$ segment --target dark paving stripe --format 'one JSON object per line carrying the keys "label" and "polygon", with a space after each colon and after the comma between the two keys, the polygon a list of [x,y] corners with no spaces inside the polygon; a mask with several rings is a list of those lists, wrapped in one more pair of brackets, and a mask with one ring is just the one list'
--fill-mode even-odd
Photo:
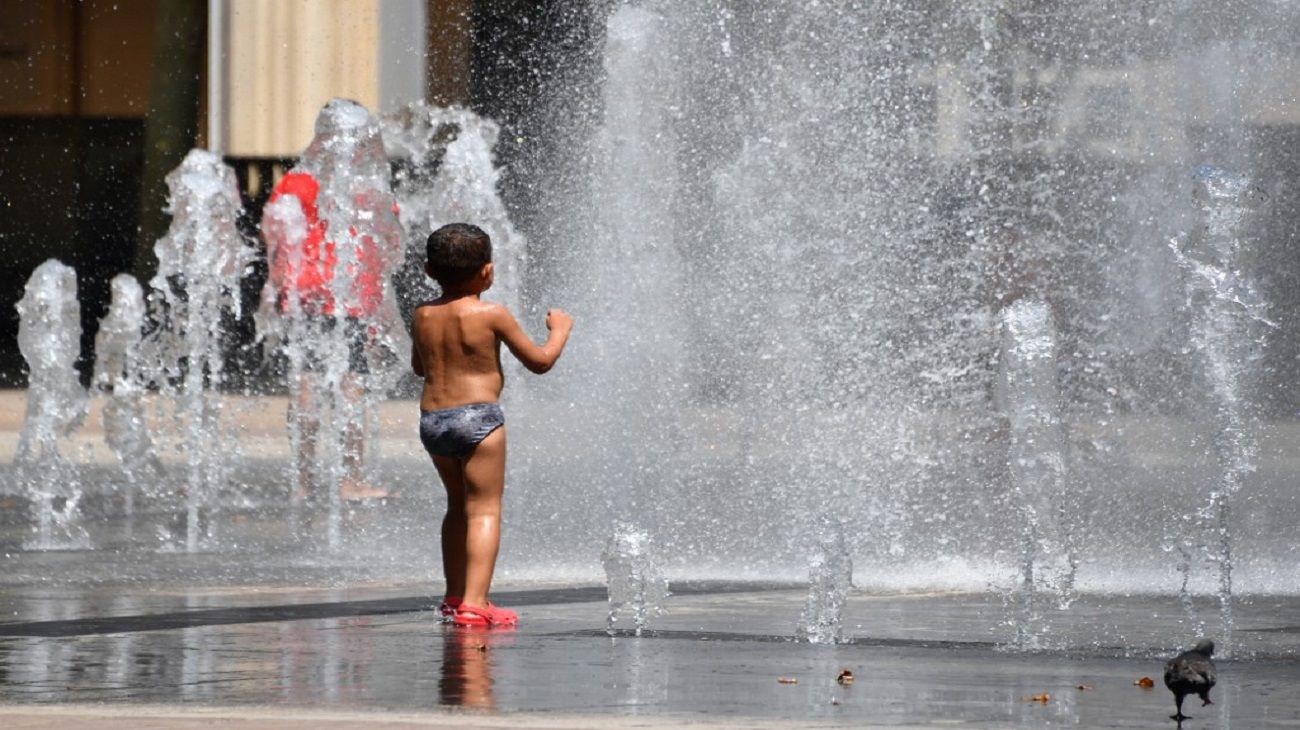
{"label": "dark paving stripe", "polygon": [[[179,629],[207,626],[382,615],[428,611],[434,609],[440,599],[426,596],[414,596],[388,599],[209,609],[153,614],[0,624],[0,637],[63,637]],[[522,606],[602,601],[607,598],[604,587],[562,589],[518,591],[498,594],[503,604]]]}
{"label": "dark paving stripe", "polygon": [[[432,610],[441,599],[427,596],[414,596],[385,599],[247,607],[235,607],[112,617],[95,617],[61,620],[0,623],[0,637],[65,637],[168,630],[208,626],[412,613]],[[504,606],[532,606],[606,601],[607,595],[603,586],[526,590],[495,593],[494,597]],[[693,581],[671,584],[671,592],[677,595],[691,595],[764,591],[791,587],[787,584],[767,583],[703,582]]]}
{"label": "dark paving stripe", "polygon": [[[788,635],[752,634],[725,632],[667,630],[644,629],[638,638],[633,629],[617,629],[611,635],[617,638],[636,638],[728,642],[798,643],[798,638]],[[896,647],[900,648],[945,649],[968,648],[992,649],[997,646],[994,642],[982,641],[961,641],[856,637],[845,640],[839,646]],[[551,634],[555,636],[580,636],[603,637],[611,636],[608,631],[597,629],[590,629]]]}

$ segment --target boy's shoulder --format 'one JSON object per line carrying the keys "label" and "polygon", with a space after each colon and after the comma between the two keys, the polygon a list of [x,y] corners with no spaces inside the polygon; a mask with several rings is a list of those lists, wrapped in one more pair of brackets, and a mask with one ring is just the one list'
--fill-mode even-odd
{"label": "boy's shoulder", "polygon": [[424,301],[414,306],[412,310],[412,318],[434,316],[439,310],[447,312],[457,312],[458,316],[465,313],[490,317],[494,318],[503,313],[508,314],[509,310],[503,305],[496,302],[481,300],[470,303],[459,304],[455,301],[446,301],[439,298]]}

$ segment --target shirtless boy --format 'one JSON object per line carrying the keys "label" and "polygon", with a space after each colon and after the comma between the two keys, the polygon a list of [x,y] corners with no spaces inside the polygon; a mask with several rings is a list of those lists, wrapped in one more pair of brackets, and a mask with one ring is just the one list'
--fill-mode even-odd
{"label": "shirtless boy", "polygon": [[447,493],[448,504],[441,535],[446,592],[440,611],[458,626],[511,626],[518,620],[514,612],[493,605],[487,600],[500,541],[500,520],[506,457],[506,429],[498,401],[503,385],[499,354],[502,343],[530,371],[541,374],[550,370],[562,352],[572,326],[572,317],[557,309],[550,310],[545,321],[550,334],[542,346],[534,345],[505,306],[480,300],[479,295],[492,286],[494,274],[489,236],[479,228],[468,224],[448,224],[431,233],[427,241],[426,273],[440,284],[442,296],[415,309],[412,320],[412,369],[424,379],[419,433],[424,446],[430,454]]}

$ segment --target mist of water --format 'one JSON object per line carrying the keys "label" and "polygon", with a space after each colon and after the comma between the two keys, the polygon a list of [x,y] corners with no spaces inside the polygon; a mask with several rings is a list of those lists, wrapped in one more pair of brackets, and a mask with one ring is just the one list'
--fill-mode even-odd
{"label": "mist of water", "polygon": [[[1277,180],[1271,126],[1294,115],[1285,80],[1293,77],[1295,4],[1261,1],[1262,15],[1208,2],[950,3],[642,1],[593,8],[597,39],[566,49],[591,77],[545,87],[536,129],[503,128],[463,110],[417,107],[384,129],[390,153],[402,157],[393,189],[375,120],[355,108],[333,105],[299,166],[320,182],[317,218],[339,259],[330,294],[346,306],[367,240],[416,299],[431,292],[418,270],[422,237],[438,223],[467,218],[489,229],[498,247],[501,298],[526,313],[559,304],[577,315],[574,340],[557,368],[511,403],[511,514],[502,568],[520,576],[593,575],[612,524],[629,520],[656,548],[664,574],[802,580],[825,514],[840,522],[844,542],[810,562],[835,567],[808,620],[827,615],[849,562],[863,586],[1014,590],[1022,645],[1030,649],[1074,590],[1131,590],[1220,596],[1222,632],[1230,629],[1234,591],[1300,591],[1296,544],[1261,525],[1292,523],[1297,505],[1283,476],[1254,474],[1259,328],[1287,321],[1266,312],[1256,256],[1295,232],[1257,211],[1238,175],[1191,172],[1205,159],[1227,160],[1253,181]],[[148,341],[166,365],[150,379],[179,401],[182,418],[163,435],[208,444],[202,424],[220,374],[218,332],[199,326],[229,320],[231,279],[204,279],[243,255],[225,252],[235,209],[221,196],[224,212],[175,202],[174,241],[209,240],[213,246],[166,260],[152,300],[167,324]],[[328,546],[345,539],[336,492],[348,458],[347,426],[372,423],[375,399],[397,382],[408,352],[391,287],[385,286],[362,401],[293,402],[320,422],[319,458],[289,465],[290,478],[319,464],[331,511]],[[272,291],[262,330],[283,345],[291,380],[317,378],[316,393],[338,394],[348,377],[349,343],[337,309],[319,321]],[[300,200],[269,204],[262,224],[272,257],[298,258],[313,223]],[[527,190],[530,210],[508,212],[492,151],[499,140],[511,151],[514,191]],[[291,431],[293,454],[317,432]],[[186,473],[207,472],[204,451]],[[185,494],[203,503],[204,482]],[[1280,372],[1295,366],[1277,349]]]}
{"label": "mist of water", "polygon": [[1077,561],[1066,530],[1065,499],[1065,445],[1057,394],[1057,335],[1050,308],[1045,302],[1021,298],[1002,308],[1003,340],[1001,363],[1004,408],[1009,422],[1008,470],[1012,503],[1020,520],[1019,529],[1023,546],[1016,642],[1023,649],[1037,648],[1047,632],[1045,612],[1069,607]]}
{"label": "mist of water", "polygon": [[[731,575],[799,575],[816,514],[841,514],[863,584],[1032,588],[1050,606],[1066,605],[1072,590],[1176,590],[1181,576],[1158,546],[1185,511],[1186,491],[1208,488],[1192,433],[1219,431],[1197,404],[1201,381],[1184,350],[1193,326],[1178,263],[1164,243],[1198,216],[1188,175],[1209,154],[1249,161],[1267,138],[1259,129],[1288,103],[1250,72],[1252,56],[1267,78],[1283,78],[1295,60],[1284,38],[1246,17],[1227,18],[1209,5],[1086,3],[1042,9],[1020,1],[911,4],[644,2],[609,7],[590,86],[557,90],[543,119],[590,120],[584,140],[566,132],[552,167],[536,180],[543,231],[565,231],[565,252],[538,241],[534,285],[574,311],[579,325],[554,389],[538,395],[547,430],[528,445],[540,452],[570,454],[569,463],[535,464],[536,504],[564,503],[570,484],[585,485],[570,522],[589,552],[600,537],[582,526],[634,514],[680,570]],[[1294,590],[1300,576],[1285,568],[1293,547],[1252,533],[1245,572],[1255,589]],[[1264,504],[1294,510],[1277,479],[1232,522],[1273,520]],[[557,564],[581,560],[579,544],[557,546],[523,535],[531,554]],[[1055,353],[1005,367],[1004,357],[1043,339]],[[1254,366],[1246,352],[1224,354],[1247,372]],[[1294,21],[1294,11],[1270,3],[1268,12]]]}
{"label": "mist of water", "polygon": [[1260,296],[1246,273],[1251,249],[1249,220],[1262,208],[1264,195],[1247,176],[1211,166],[1201,166],[1194,175],[1198,221],[1193,234],[1171,239],[1171,247],[1181,270],[1192,324],[1192,343],[1202,366],[1207,387],[1205,409],[1217,470],[1217,480],[1202,495],[1187,495],[1188,533],[1183,536],[1184,572],[1190,573],[1193,554],[1217,566],[1220,619],[1216,640],[1225,656],[1231,652],[1234,548],[1232,509],[1256,467],[1258,426],[1245,393],[1253,354],[1261,345],[1260,327],[1277,327],[1267,316],[1267,304]]}
{"label": "mist of water", "polygon": [[499,301],[516,314],[522,314],[524,280],[527,268],[527,242],[512,222],[499,192],[501,172],[492,155],[501,131],[495,122],[465,109],[416,104],[384,122],[383,139],[389,155],[402,161],[393,182],[409,249],[406,266],[397,275],[398,284],[408,291],[421,293],[411,296],[412,304],[436,294],[436,283],[424,274],[425,242],[431,231],[451,222],[471,222],[483,229],[492,241],[495,282],[485,297]]}

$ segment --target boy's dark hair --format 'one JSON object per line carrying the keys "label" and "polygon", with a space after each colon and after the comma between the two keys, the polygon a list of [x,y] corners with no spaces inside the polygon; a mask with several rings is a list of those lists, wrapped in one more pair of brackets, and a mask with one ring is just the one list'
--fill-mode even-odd
{"label": "boy's dark hair", "polygon": [[470,280],[486,264],[492,261],[491,241],[487,233],[475,225],[463,223],[453,223],[442,226],[429,235],[426,245],[426,257],[433,277],[441,286],[458,285]]}

